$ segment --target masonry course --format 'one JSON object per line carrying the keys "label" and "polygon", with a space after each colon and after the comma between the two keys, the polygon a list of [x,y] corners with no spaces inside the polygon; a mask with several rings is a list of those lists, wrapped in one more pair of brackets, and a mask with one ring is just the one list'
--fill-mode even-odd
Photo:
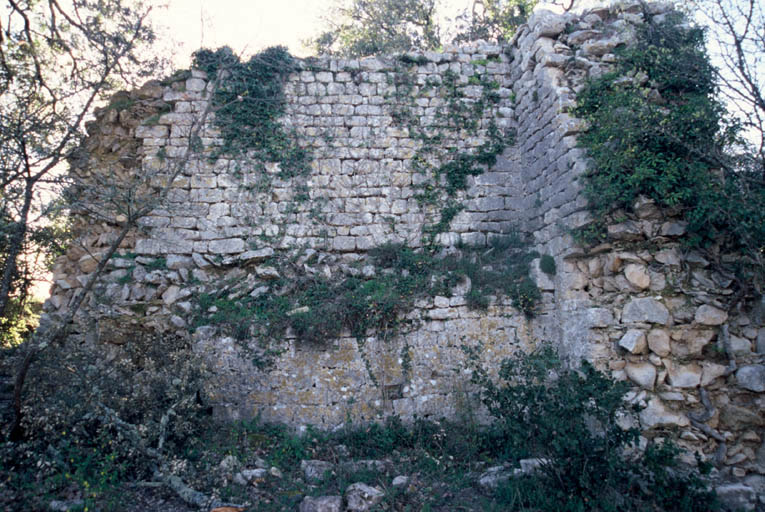
{"label": "masonry course", "polygon": [[[713,457],[721,442],[689,420],[702,409],[701,390],[710,395],[715,410],[708,424],[725,442],[721,471],[740,477],[765,473],[763,435],[765,403],[762,303],[727,310],[731,282],[682,244],[683,223],[645,200],[636,206],[636,214],[609,227],[609,242],[591,250],[576,246],[569,231],[590,221],[579,180],[587,167],[586,155],[576,144],[576,135],[587,127],[568,112],[585,80],[611,70],[617,46],[633,43],[635,28],[648,16],[666,16],[667,5],[623,5],[578,16],[537,12],[506,46],[479,43],[435,53],[347,60],[322,57],[307,62],[287,79],[284,125],[296,130],[301,144],[313,153],[309,175],[281,178],[279,164],[205,156],[222,141],[212,121],[201,128],[202,153],[192,154],[161,205],[127,238],[86,311],[78,319],[84,338],[114,343],[118,332],[147,329],[193,337],[197,351],[206,355],[219,376],[212,393],[217,412],[226,417],[252,417],[333,428],[347,420],[371,421],[394,413],[406,418],[461,414],[471,391],[461,344],[483,343],[482,363],[496,371],[501,358],[552,341],[571,362],[584,358],[635,386],[631,400],[647,407],[634,420],[649,438],[663,436],[665,428],[676,428],[681,445]],[[463,101],[476,101],[483,93],[473,76],[495,83],[498,101],[483,111],[474,133],[449,132],[443,148],[470,153],[487,141],[492,122],[510,142],[493,166],[480,175],[468,177],[468,188],[455,194],[463,208],[436,239],[447,248],[460,244],[481,245],[517,230],[531,237],[534,250],[554,258],[558,272],[547,276],[534,261],[532,274],[543,294],[536,317],[529,319],[499,297],[484,312],[466,306],[469,283],[461,283],[450,296],[418,301],[405,329],[390,340],[371,335],[361,341],[346,333],[322,346],[307,345],[288,331],[272,368],[254,370],[236,341],[211,326],[191,326],[196,296],[219,283],[246,283],[252,297],[268,292],[281,276],[272,259],[290,256],[308,271],[332,275],[371,275],[376,270],[365,265],[368,250],[392,241],[421,248],[424,227],[438,219],[439,209],[417,200],[418,187],[431,178],[415,171],[411,161],[423,143],[395,119],[397,72],[413,77],[412,114],[426,127],[435,123],[444,98],[435,92],[420,93],[448,73],[455,73]],[[134,163],[121,171],[150,177],[161,184],[164,167],[186,156],[191,128],[208,106],[211,77],[194,70],[186,78],[166,86],[151,83],[133,94],[141,105],[154,104],[153,124],[138,115],[101,111],[89,129],[90,171],[103,173],[114,157],[129,156]],[[112,223],[83,225],[78,245],[57,263],[47,313],[61,311],[94,268],[92,255],[104,251],[117,227]],[[690,285],[681,289],[671,285],[683,279]]]}

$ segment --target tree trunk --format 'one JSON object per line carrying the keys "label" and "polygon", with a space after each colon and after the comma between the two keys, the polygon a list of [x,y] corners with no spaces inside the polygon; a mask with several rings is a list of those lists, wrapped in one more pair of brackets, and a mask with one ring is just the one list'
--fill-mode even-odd
{"label": "tree trunk", "polygon": [[19,219],[14,227],[14,232],[10,241],[7,258],[4,267],[2,277],[0,281],[0,317],[4,316],[10,297],[11,286],[17,266],[17,259],[22,249],[28,226],[27,227],[29,213],[33,196],[34,182],[27,179],[25,186],[25,191],[24,202],[21,210]]}

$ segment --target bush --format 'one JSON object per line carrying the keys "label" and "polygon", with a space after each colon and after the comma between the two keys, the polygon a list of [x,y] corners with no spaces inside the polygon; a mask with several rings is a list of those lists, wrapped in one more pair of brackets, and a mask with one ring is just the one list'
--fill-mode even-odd
{"label": "bush", "polygon": [[688,224],[687,244],[701,246],[719,243],[727,250],[744,250],[746,255],[760,262],[765,241],[765,188],[761,172],[747,166],[740,154],[746,143],[737,124],[729,120],[725,105],[716,95],[715,72],[706,53],[703,30],[699,28],[682,28],[674,20],[661,23],[647,23],[640,30],[638,43],[620,52],[616,70],[590,82],[579,95],[575,114],[588,122],[590,129],[579,136],[578,141],[587,151],[593,163],[586,175],[585,192],[596,222],[579,233],[579,238],[588,243],[602,239],[608,215],[619,209],[629,210],[640,195],[653,199],[660,206],[681,212]]}
{"label": "bush", "polygon": [[[79,344],[70,340],[46,349],[31,368],[25,385],[24,416],[24,441],[0,445],[0,508],[31,504],[30,509],[47,509],[46,495],[68,495],[81,497],[86,505],[98,503],[101,508],[117,510],[125,482],[152,478],[156,460],[146,455],[142,447],[165,453],[176,453],[198,434],[201,421],[205,415],[198,398],[204,376],[204,364],[194,357],[187,342],[178,338],[136,334],[119,347],[101,342]],[[140,440],[131,435],[136,432]]]}
{"label": "bush", "polygon": [[541,256],[539,265],[541,270],[545,273],[549,275],[555,275],[557,270],[555,261],[553,257],[546,254]]}
{"label": "bush", "polygon": [[[565,368],[553,350],[546,347],[534,353],[503,361],[499,374],[500,385],[494,383],[483,370],[474,367],[473,382],[480,386],[482,400],[503,431],[509,453],[514,453],[516,458],[539,457],[545,460],[538,474],[512,479],[501,492],[508,501],[538,510],[575,511],[618,511],[651,510],[710,511],[718,509],[715,494],[709,491],[698,473],[678,468],[675,458],[679,451],[669,440],[660,445],[650,445],[642,452],[636,448],[640,433],[636,428],[623,428],[618,421],[620,415],[629,414],[622,399],[629,387],[627,383],[614,381],[586,362],[578,369]],[[472,360],[476,361],[477,351],[468,349]]]}

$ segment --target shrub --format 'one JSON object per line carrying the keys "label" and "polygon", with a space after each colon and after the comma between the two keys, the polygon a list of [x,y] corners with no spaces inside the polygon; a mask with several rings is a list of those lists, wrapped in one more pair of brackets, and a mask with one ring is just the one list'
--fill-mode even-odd
{"label": "shrub", "polygon": [[[174,337],[144,336],[137,334],[120,347],[99,342],[82,344],[71,342],[50,346],[31,368],[25,388],[24,415],[25,440],[0,446],[0,508],[27,503],[33,509],[47,509],[46,494],[73,494],[83,497],[85,506],[97,503],[109,510],[120,510],[119,497],[123,483],[152,477],[155,461],[143,453],[141,446],[168,453],[177,452],[196,435],[204,412],[198,400],[204,376],[204,364],[194,357],[188,342]],[[129,423],[141,437],[136,440],[126,428]]]}
{"label": "shrub", "polygon": [[[623,428],[617,421],[620,415],[629,413],[622,399],[629,384],[614,381],[586,362],[578,369],[565,368],[553,350],[547,346],[531,354],[504,360],[499,373],[499,385],[474,364],[473,382],[480,386],[482,400],[503,431],[508,451],[518,458],[533,456],[544,460],[539,474],[512,479],[502,491],[507,499],[536,510],[589,511],[675,510],[690,511],[712,511],[717,509],[716,498],[697,473],[677,467],[675,457],[679,451],[669,440],[660,445],[651,445],[643,452],[636,448],[640,432],[634,428]],[[467,349],[472,360],[477,361],[477,350]]]}
{"label": "shrub", "polygon": [[545,254],[541,256],[539,265],[541,270],[545,273],[549,275],[556,275],[556,265],[555,261],[553,257]]}
{"label": "shrub", "polygon": [[700,246],[721,242],[726,249],[743,249],[748,256],[760,262],[765,240],[765,190],[761,172],[750,168],[736,154],[746,147],[746,141],[740,137],[740,127],[729,121],[725,106],[716,96],[715,72],[706,53],[703,29],[678,26],[675,19],[661,23],[647,23],[639,30],[639,42],[620,52],[616,70],[590,82],[579,95],[575,114],[588,122],[590,128],[578,138],[579,144],[585,148],[593,163],[586,175],[585,190],[596,224],[579,233],[584,242],[594,242],[602,237],[607,216],[619,208],[629,211],[637,198],[642,195],[653,199],[658,205],[680,211],[688,223],[688,244]]}

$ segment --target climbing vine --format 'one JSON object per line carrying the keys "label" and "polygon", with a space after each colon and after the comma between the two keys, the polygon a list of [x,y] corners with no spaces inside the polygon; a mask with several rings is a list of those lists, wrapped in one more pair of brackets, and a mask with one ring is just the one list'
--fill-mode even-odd
{"label": "climbing vine", "polygon": [[307,150],[298,144],[298,138],[294,130],[287,130],[278,120],[285,112],[284,82],[289,74],[299,69],[297,62],[283,46],[269,48],[255,55],[244,63],[228,46],[216,50],[200,49],[193,54],[193,66],[213,76],[219,72],[224,73],[224,80],[214,93],[213,100],[215,108],[215,123],[220,132],[224,143],[213,152],[212,159],[227,155],[248,159],[256,165],[263,166],[263,162],[277,162],[280,166],[279,177],[286,178],[307,174],[309,170],[310,156]]}
{"label": "climbing vine", "polygon": [[586,175],[585,190],[595,222],[580,233],[586,241],[593,242],[603,237],[608,216],[617,209],[630,210],[638,196],[643,195],[653,199],[659,206],[680,211],[688,224],[687,242],[694,247],[715,244],[730,250],[741,250],[755,261],[761,261],[765,245],[765,183],[760,175],[737,164],[735,153],[742,143],[738,126],[727,118],[725,107],[716,95],[715,74],[705,50],[703,30],[696,28],[682,28],[675,19],[662,23],[646,23],[640,30],[638,43],[620,52],[618,63],[614,71],[590,82],[580,94],[575,113],[589,123],[590,129],[579,137],[579,143],[586,149],[593,163]]}
{"label": "climbing vine", "polygon": [[[420,204],[431,206],[437,210],[437,219],[423,227],[423,240],[427,246],[434,247],[437,235],[448,230],[450,223],[463,208],[457,197],[458,193],[467,189],[468,177],[482,174],[495,163],[497,157],[514,138],[512,133],[501,133],[494,120],[496,106],[500,99],[498,92],[499,84],[478,73],[469,76],[468,85],[480,88],[477,97],[467,97],[464,85],[459,83],[459,75],[448,69],[437,79],[432,78],[423,85],[418,85],[412,66],[424,64],[419,58],[403,55],[399,59],[391,79],[391,85],[395,85],[393,120],[407,129],[411,137],[420,143],[411,163],[413,171],[425,178],[418,186],[417,198]],[[457,149],[459,140],[479,136],[482,120],[489,118],[485,142],[475,149],[461,151]],[[423,123],[422,116],[415,114],[418,101],[425,98],[437,98],[435,112],[431,123]]]}

